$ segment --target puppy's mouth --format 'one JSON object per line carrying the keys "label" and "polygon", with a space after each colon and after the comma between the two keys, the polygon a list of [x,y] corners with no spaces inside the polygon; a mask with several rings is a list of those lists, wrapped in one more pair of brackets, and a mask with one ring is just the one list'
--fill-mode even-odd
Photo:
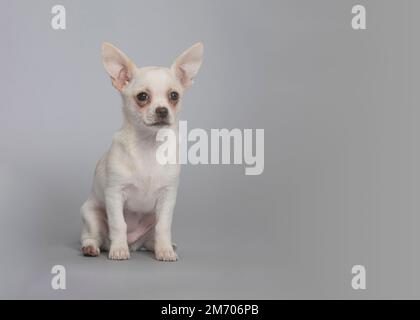
{"label": "puppy's mouth", "polygon": [[168,121],[164,120],[160,120],[153,123],[149,124],[147,124],[147,126],[154,127],[161,127],[168,126],[171,124]]}

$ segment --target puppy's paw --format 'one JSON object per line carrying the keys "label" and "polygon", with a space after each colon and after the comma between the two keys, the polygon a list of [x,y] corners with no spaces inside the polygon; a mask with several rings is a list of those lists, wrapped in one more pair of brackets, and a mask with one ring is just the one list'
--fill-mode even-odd
{"label": "puppy's paw", "polygon": [[111,249],[110,247],[108,258],[112,260],[126,260],[130,258],[130,255],[128,245],[119,245],[115,246],[111,245]]}
{"label": "puppy's paw", "polygon": [[157,260],[162,261],[177,261],[178,259],[178,257],[173,248],[174,247],[170,247],[166,248],[155,248],[155,256]]}
{"label": "puppy's paw", "polygon": [[84,256],[88,256],[93,257],[99,256],[100,252],[100,249],[97,247],[93,245],[90,245],[82,247],[82,252]]}

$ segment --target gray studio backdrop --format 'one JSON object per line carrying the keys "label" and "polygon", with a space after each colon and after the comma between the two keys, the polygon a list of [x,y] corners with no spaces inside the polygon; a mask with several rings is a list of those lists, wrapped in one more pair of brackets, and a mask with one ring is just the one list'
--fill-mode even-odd
{"label": "gray studio backdrop", "polygon": [[[419,39],[419,1],[183,1],[2,1],[0,5],[1,72],[0,83],[0,298],[137,298],[141,299],[234,298],[420,298],[419,215],[420,174]],[[81,257],[78,242],[81,225],[78,208],[88,195],[95,163],[110,144],[112,135],[121,125],[120,98],[103,69],[100,58],[101,41],[110,41],[125,51],[139,66],[154,65],[169,66],[177,55],[197,41],[204,41],[205,61],[194,86],[187,94],[181,119],[188,120],[188,128],[265,128],[265,170],[261,176],[246,176],[242,165],[183,165],[173,233],[179,248],[180,261],[176,263],[159,263],[148,253],[137,253],[127,262],[112,262],[103,255],[96,259]],[[367,30],[356,31],[351,28],[352,6],[361,3],[367,8]],[[53,290],[51,286],[51,267],[57,264],[65,266],[67,273],[67,290]],[[51,29],[51,7],[56,4],[64,5],[67,13],[67,30]],[[367,289],[355,291],[351,285],[351,267],[360,264],[367,269]]]}

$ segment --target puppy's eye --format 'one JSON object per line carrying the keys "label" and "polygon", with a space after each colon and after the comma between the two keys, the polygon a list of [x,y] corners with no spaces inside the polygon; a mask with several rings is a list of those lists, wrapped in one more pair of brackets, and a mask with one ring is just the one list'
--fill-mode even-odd
{"label": "puppy's eye", "polygon": [[137,98],[138,100],[143,102],[148,100],[149,99],[149,95],[145,92],[140,92],[137,96]]}
{"label": "puppy's eye", "polygon": [[179,94],[177,92],[173,91],[171,92],[170,93],[170,99],[173,101],[177,101],[179,98]]}

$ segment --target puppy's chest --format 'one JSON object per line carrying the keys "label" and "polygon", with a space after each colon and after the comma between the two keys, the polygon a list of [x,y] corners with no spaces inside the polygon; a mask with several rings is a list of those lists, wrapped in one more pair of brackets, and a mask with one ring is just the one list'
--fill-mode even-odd
{"label": "puppy's chest", "polygon": [[137,172],[134,172],[125,190],[126,200],[126,208],[131,211],[146,213],[153,212],[158,198],[164,188],[174,183],[175,179],[174,172],[165,168],[156,168],[152,166],[151,168]]}

